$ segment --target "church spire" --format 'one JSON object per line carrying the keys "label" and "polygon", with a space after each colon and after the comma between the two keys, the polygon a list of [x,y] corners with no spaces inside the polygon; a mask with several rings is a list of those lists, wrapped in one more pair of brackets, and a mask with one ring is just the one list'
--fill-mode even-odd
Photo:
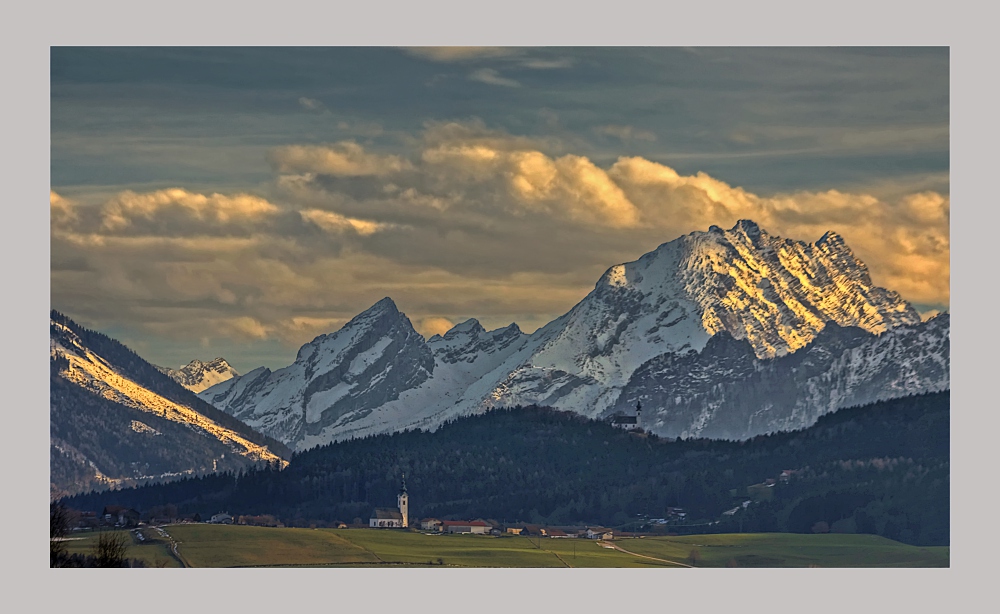
{"label": "church spire", "polygon": [[409,526],[408,521],[408,495],[405,483],[405,472],[402,476],[400,492],[397,496],[397,501],[402,521],[402,527],[406,528]]}

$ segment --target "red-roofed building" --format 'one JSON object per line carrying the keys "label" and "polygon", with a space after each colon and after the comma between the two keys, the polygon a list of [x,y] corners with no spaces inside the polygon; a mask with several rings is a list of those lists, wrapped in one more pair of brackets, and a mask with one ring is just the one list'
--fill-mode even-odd
{"label": "red-roofed building", "polygon": [[549,528],[546,531],[548,537],[553,538],[574,538],[577,536],[575,534],[571,535],[559,529]]}

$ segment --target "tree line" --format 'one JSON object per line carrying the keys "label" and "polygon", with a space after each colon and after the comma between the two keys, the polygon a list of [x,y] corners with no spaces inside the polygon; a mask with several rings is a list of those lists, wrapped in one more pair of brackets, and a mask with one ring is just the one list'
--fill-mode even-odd
{"label": "tree line", "polygon": [[[75,509],[99,509],[111,503],[141,510],[172,504],[182,513],[273,514],[289,526],[368,518],[374,506],[394,507],[400,476],[405,472],[412,518],[487,518],[509,523],[629,525],[639,518],[663,516],[667,507],[682,507],[698,532],[737,530],[807,532],[835,531],[873,533],[923,546],[949,543],[949,392],[907,397],[829,413],[808,429],[760,436],[744,441],[672,440],[641,433],[629,433],[579,415],[536,406],[507,408],[453,420],[433,432],[409,431],[329,444],[295,455],[286,469],[268,466],[190,478],[167,484],[76,496],[64,501]],[[796,470],[795,479],[773,486],[771,496],[759,500],[748,495],[748,487],[777,477],[783,470]],[[721,513],[736,506],[741,511],[728,517]]]}

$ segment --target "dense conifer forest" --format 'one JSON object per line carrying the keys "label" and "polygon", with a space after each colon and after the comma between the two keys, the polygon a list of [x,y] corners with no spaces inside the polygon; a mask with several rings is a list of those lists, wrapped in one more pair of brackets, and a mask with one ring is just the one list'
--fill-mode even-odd
{"label": "dense conifer forest", "polygon": [[[405,472],[412,518],[478,518],[559,525],[590,523],[629,529],[665,515],[666,507],[683,507],[688,517],[667,530],[694,533],[741,531],[821,532],[830,531],[872,533],[920,546],[949,544],[949,392],[908,397],[839,411],[825,416],[808,429],[755,437],[747,441],[669,440],[639,433],[629,433],[575,414],[534,406],[495,410],[449,422],[434,432],[413,431],[330,444],[295,455],[287,469],[266,468],[216,474],[164,484],[66,498],[68,508],[99,511],[106,504],[124,505],[145,512],[159,506],[175,506],[180,513],[272,514],[291,526],[368,518],[373,506],[393,506],[401,475]],[[777,478],[787,469],[794,471],[786,483]]]}

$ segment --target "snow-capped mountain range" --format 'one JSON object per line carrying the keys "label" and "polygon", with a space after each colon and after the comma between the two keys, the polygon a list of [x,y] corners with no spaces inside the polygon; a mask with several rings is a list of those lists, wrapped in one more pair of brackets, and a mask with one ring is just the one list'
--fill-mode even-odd
{"label": "snow-capped mountain range", "polygon": [[[653,431],[663,435],[712,434],[711,423],[727,422],[725,404],[732,398],[693,394],[672,406],[663,402],[672,392],[655,386],[671,359],[700,355],[714,335],[725,334],[749,350],[739,368],[756,370],[812,346],[829,323],[858,329],[870,350],[846,349],[829,362],[827,378],[804,380],[793,410],[758,408],[765,416],[717,431],[725,437],[744,437],[774,429],[808,426],[821,414],[873,395],[876,380],[899,395],[948,388],[947,317],[930,326],[895,292],[873,285],[867,269],[836,233],[829,232],[812,244],[771,235],[750,221],[742,220],[728,231],[715,227],[676,238],[635,261],[611,267],[583,300],[562,316],[529,335],[514,325],[488,332],[473,318],[425,341],[389,298],[383,299],[332,334],[322,335],[301,348],[293,365],[274,371],[260,368],[207,389],[198,396],[257,429],[300,450],[341,439],[412,428],[432,429],[451,418],[499,406],[536,403],[598,417],[626,409],[633,399],[645,398]],[[872,362],[906,363],[918,355],[937,366],[931,375],[918,369],[881,369]],[[728,383],[728,374],[707,375],[701,391]],[[685,416],[696,411],[698,418],[671,419],[681,405]],[[835,379],[843,389],[826,390]]]}
{"label": "snow-capped mountain range", "polygon": [[206,363],[196,359],[179,369],[173,369],[165,367],[156,367],[162,372],[186,388],[197,393],[240,374],[223,358],[220,357]]}

